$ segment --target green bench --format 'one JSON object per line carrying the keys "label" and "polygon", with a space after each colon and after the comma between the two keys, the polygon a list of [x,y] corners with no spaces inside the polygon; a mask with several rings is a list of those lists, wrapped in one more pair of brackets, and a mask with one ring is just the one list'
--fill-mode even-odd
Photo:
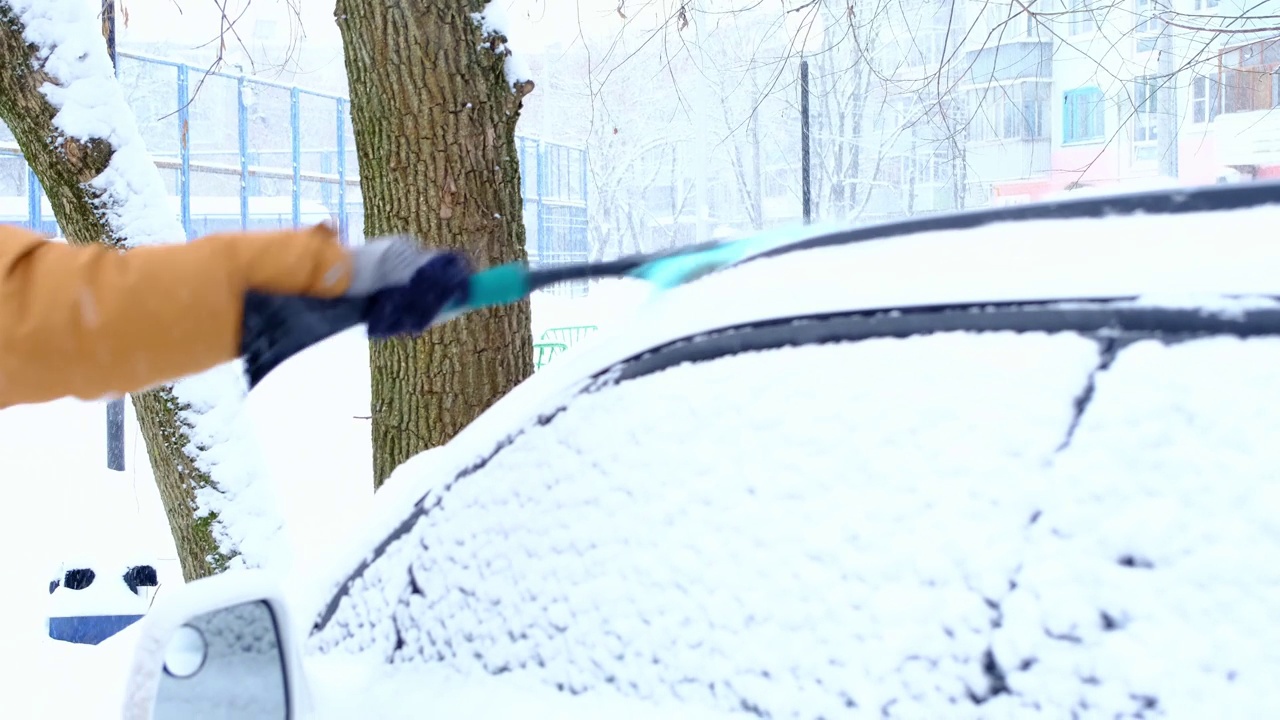
{"label": "green bench", "polygon": [[551,361],[554,356],[568,348],[567,344],[556,342],[540,342],[533,345],[535,357],[535,370],[539,369]]}
{"label": "green bench", "polygon": [[597,325],[581,325],[577,326],[570,326],[550,328],[541,335],[540,342],[547,342],[562,343],[568,345],[572,345],[593,332],[598,330]]}
{"label": "green bench", "polygon": [[543,332],[538,342],[534,343],[533,347],[535,356],[535,370],[541,368],[550,362],[555,356],[564,351],[572,344],[580,340],[598,329],[597,325],[581,325],[550,328]]}

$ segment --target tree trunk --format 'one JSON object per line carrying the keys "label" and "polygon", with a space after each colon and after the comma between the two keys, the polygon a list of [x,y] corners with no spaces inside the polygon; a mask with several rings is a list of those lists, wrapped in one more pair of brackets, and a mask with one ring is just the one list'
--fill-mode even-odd
{"label": "tree trunk", "polygon": [[[68,242],[82,245],[100,242],[124,250],[129,239],[100,210],[102,194],[88,184],[105,171],[116,151],[108,140],[97,138],[84,141],[66,136],[54,123],[57,110],[40,90],[47,82],[58,86],[59,80],[46,73],[37,55],[37,47],[27,43],[22,23],[9,4],[0,1],[0,118],[7,124],[48,197],[57,220]],[[182,566],[184,577],[189,581],[223,569],[231,557],[220,550],[213,531],[214,515],[196,519],[196,489],[211,485],[210,477],[197,456],[201,449],[191,445],[192,426],[182,415],[191,409],[178,398],[169,386],[134,395],[133,401]]]}
{"label": "tree trunk", "polygon": [[761,145],[759,129],[759,118],[757,112],[753,110],[750,124],[750,141],[752,153],[751,172],[751,221],[755,230],[763,229],[765,220],[764,215],[763,194],[764,190],[763,175],[761,164]]}
{"label": "tree trunk", "polygon": [[[482,29],[476,18],[486,5],[480,0],[423,0],[389,3],[384,0],[337,0],[335,14],[343,39],[368,237],[399,232],[416,234],[427,246],[464,248],[480,267],[526,258],[518,159],[514,135],[523,95],[532,90],[532,82],[508,83],[504,69],[505,37]],[[482,411],[533,372],[530,306],[527,300],[512,306],[473,313],[415,338],[371,343],[373,463],[376,488],[402,463],[423,450],[445,443]]]}

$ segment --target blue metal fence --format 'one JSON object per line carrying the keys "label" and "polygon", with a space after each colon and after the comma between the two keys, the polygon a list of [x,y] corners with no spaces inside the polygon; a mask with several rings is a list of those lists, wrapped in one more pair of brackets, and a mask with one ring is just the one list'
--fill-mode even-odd
{"label": "blue metal fence", "polygon": [[[363,203],[347,98],[230,73],[212,73],[172,60],[119,52],[116,71],[152,155],[163,176],[188,239],[221,230],[291,228],[327,220],[336,224],[346,244],[364,241]],[[587,258],[586,157],[584,149],[521,136],[517,138],[529,255],[534,262],[577,260]],[[49,204],[11,135],[0,124],[0,222],[19,224],[50,234],[59,233]]]}

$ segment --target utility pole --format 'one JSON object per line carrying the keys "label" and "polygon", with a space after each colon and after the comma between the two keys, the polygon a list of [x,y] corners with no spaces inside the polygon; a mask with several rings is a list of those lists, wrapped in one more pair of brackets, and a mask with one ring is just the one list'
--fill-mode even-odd
{"label": "utility pole", "polygon": [[[107,401],[106,408],[106,426],[107,466],[110,470],[125,471],[124,427],[125,409],[123,398]],[[115,0],[102,0],[101,8],[102,30],[112,64],[118,73],[116,43]]]}
{"label": "utility pole", "polygon": [[1173,53],[1172,29],[1165,25],[1157,42],[1158,60],[1158,89],[1156,93],[1157,137],[1160,159],[1160,174],[1167,177],[1177,178],[1179,174],[1178,149],[1178,126],[1179,106],[1177,101],[1176,62]]}
{"label": "utility pole", "polygon": [[800,65],[800,83],[801,143],[802,205],[803,221],[807,226],[812,220],[810,132],[810,109],[809,64],[802,50]]}

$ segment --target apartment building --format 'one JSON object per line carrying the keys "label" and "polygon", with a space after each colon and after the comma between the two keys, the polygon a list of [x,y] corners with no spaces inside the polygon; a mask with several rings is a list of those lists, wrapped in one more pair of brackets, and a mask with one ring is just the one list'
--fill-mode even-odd
{"label": "apartment building", "polygon": [[[1037,95],[1038,110],[1023,111],[1022,132],[1036,124],[1037,142],[1048,147],[1049,163],[1029,162],[1021,179],[990,175],[991,203],[1004,204],[1031,201],[1079,187],[1126,189],[1159,184],[1198,184],[1280,176],[1280,115],[1270,111],[1280,103],[1280,39],[1264,8],[1232,0],[1121,0],[1117,3],[1094,0],[1042,0],[1030,4],[1023,27],[1035,24],[1040,46],[1049,52],[1048,75],[1035,81],[1049,92],[1047,99]],[[999,152],[1012,152],[1006,143]]]}
{"label": "apartment building", "polygon": [[888,109],[866,136],[890,154],[878,175],[865,181],[881,193],[863,219],[981,206],[1029,202],[1084,187],[1126,189],[1157,185],[1214,183],[1280,176],[1280,78],[1280,34],[1268,5],[1235,0],[1033,0],[999,3],[992,0],[920,1],[895,24],[899,48],[888,47],[877,60],[895,69],[884,89]]}

